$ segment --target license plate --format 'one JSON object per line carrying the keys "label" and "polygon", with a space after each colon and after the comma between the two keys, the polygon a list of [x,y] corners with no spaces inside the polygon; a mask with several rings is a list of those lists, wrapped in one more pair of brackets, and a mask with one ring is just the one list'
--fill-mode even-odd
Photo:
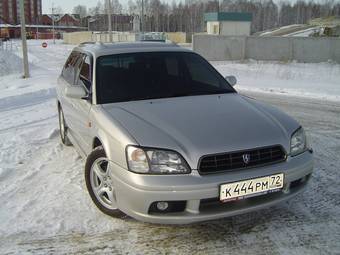
{"label": "license plate", "polygon": [[265,194],[272,192],[278,191],[283,188],[284,175],[285,174],[282,173],[278,174],[252,179],[235,182],[231,183],[223,184],[220,187],[220,201],[224,202],[238,200],[254,196]]}

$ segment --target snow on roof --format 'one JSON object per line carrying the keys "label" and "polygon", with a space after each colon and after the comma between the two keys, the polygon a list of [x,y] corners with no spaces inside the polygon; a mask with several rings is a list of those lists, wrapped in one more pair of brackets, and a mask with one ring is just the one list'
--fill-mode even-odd
{"label": "snow on roof", "polygon": [[59,21],[65,16],[69,16],[76,20],[79,20],[80,18],[79,14],[69,14],[65,13],[67,14],[43,14],[46,15],[50,18],[53,19],[54,17],[54,21],[58,22]]}
{"label": "snow on roof", "polygon": [[[87,27],[71,26],[62,26],[56,25],[54,26],[57,30],[58,28],[61,29],[71,28],[74,29],[88,29]],[[25,27],[34,28],[51,28],[52,30],[53,26],[52,25],[37,25],[33,24],[31,25],[25,25]],[[0,28],[20,28],[21,26],[20,24],[18,25],[4,24],[0,24]]]}
{"label": "snow on roof", "polygon": [[266,31],[260,34],[259,36],[269,36],[276,33],[280,32],[284,32],[285,30],[290,31],[290,29],[294,29],[302,26],[304,25],[298,24],[293,24],[284,26],[268,31]]}

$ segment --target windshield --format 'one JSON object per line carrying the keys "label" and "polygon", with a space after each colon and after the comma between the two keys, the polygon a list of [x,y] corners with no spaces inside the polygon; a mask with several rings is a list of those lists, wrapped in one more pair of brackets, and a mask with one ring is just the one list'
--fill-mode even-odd
{"label": "windshield", "polygon": [[97,102],[101,104],[139,100],[154,99],[186,96],[231,93],[235,91],[219,73],[205,60],[197,54],[188,52],[143,52],[141,53],[133,53],[102,56],[98,58],[96,68],[97,72],[96,79],[96,84]]}

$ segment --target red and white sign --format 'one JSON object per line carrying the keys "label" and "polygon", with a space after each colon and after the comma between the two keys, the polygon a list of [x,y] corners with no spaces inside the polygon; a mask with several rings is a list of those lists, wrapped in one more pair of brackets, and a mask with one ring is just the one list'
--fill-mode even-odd
{"label": "red and white sign", "polygon": [[43,42],[42,45],[43,48],[46,48],[47,47],[47,43],[45,42]]}

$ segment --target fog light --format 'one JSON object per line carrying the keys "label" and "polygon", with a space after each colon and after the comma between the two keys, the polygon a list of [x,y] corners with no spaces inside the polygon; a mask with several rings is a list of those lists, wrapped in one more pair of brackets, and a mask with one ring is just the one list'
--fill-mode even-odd
{"label": "fog light", "polygon": [[157,202],[157,208],[158,210],[163,211],[167,209],[169,205],[168,204],[167,202]]}

